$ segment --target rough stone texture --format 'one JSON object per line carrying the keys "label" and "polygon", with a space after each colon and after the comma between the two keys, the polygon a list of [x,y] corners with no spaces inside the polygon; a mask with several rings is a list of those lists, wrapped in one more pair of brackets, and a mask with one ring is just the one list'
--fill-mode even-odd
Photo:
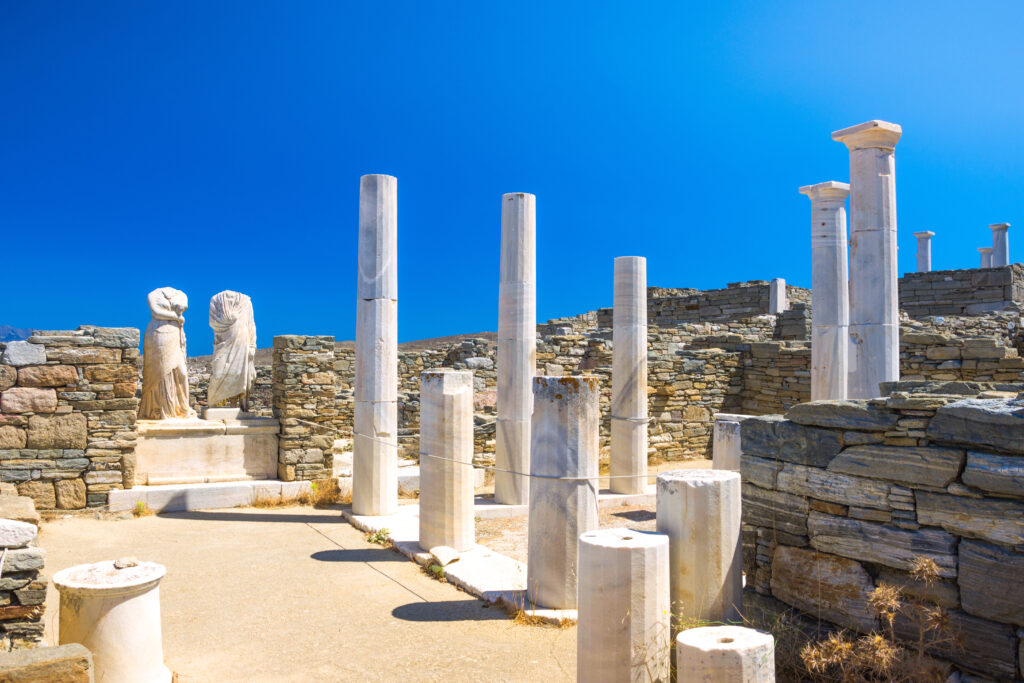
{"label": "rough stone texture", "polygon": [[827,466],[843,447],[839,434],[827,430],[802,427],[778,416],[769,416],[744,420],[741,437],[743,453],[747,455],[819,467]]}
{"label": "rough stone texture", "polygon": [[1011,453],[1024,454],[1024,402],[999,399],[975,399],[971,398],[948,404],[938,409],[927,430],[928,439],[966,444],[976,447],[988,447]]}
{"label": "rough stone texture", "polygon": [[779,491],[849,506],[872,508],[886,510],[890,507],[888,500],[890,485],[884,482],[838,474],[817,468],[791,464],[786,464],[777,475],[776,487]]}
{"label": "rough stone texture", "polygon": [[53,413],[57,406],[57,393],[52,389],[20,387],[11,387],[0,395],[0,411],[13,414],[24,413]]}
{"label": "rough stone texture", "polygon": [[845,449],[831,461],[828,467],[828,471],[888,480],[905,485],[923,485],[944,488],[957,478],[964,461],[964,452],[958,449],[905,447],[876,445],[863,445]]}
{"label": "rough stone texture", "polygon": [[333,474],[333,421],[336,417],[334,381],[334,338],[327,336],[274,336],[273,377],[273,414],[280,422],[278,475],[283,481],[324,479]]}
{"label": "rough stone texture", "polygon": [[[0,547],[5,548],[2,579],[0,583],[0,654],[15,649],[38,647],[43,640],[43,624],[41,618],[44,612],[47,582],[42,575],[45,559],[45,550],[35,546],[39,519],[31,498],[9,494],[0,496]],[[3,666],[8,654],[0,655],[0,680],[23,680],[4,678]],[[36,484],[49,484],[48,482],[27,482],[22,488],[29,488]],[[50,485],[50,496],[54,492]]]}
{"label": "rough stone texture", "polygon": [[1011,545],[1024,544],[1024,502],[990,499],[979,499],[920,491],[916,491],[918,520],[921,524],[937,526],[957,535]]}
{"label": "rough stone texture", "polygon": [[17,370],[15,367],[7,365],[0,365],[0,392],[12,387],[16,384],[18,375]]}
{"label": "rough stone texture", "polygon": [[693,628],[683,631],[677,636],[676,645],[677,681],[682,681],[726,683],[775,683],[774,638],[769,634],[739,626],[725,625]]}
{"label": "rough stone texture", "polygon": [[63,683],[94,683],[92,657],[88,649],[79,644],[66,644],[61,646],[19,650],[0,654],[0,681],[7,683],[33,683],[41,681],[59,681]]}
{"label": "rough stone texture", "polygon": [[25,430],[14,426],[0,426],[0,450],[19,449],[24,448],[26,443],[26,434]]}
{"label": "rough stone texture", "polygon": [[40,365],[46,363],[47,359],[46,349],[38,345],[29,343],[28,341],[13,341],[8,343],[2,354],[0,354],[0,363],[11,366],[18,367],[32,365]]}
{"label": "rough stone texture", "polygon": [[817,615],[829,621],[865,632],[879,627],[878,619],[869,603],[869,596],[875,586],[866,570],[856,561],[810,550],[781,546],[776,549],[772,562],[771,589],[775,597],[808,613]]}
{"label": "rough stone texture", "polygon": [[77,369],[73,366],[63,365],[46,365],[40,366],[23,367],[18,372],[18,385],[25,387],[60,387],[77,384],[79,378]]}
{"label": "rough stone texture", "polygon": [[50,417],[37,415],[30,417],[27,438],[27,449],[86,449],[88,444],[88,424],[86,415],[79,413],[71,413],[66,415],[59,415]]}
{"label": "rough stone texture", "polygon": [[32,524],[39,526],[40,518],[38,513],[37,513],[31,498],[6,493],[0,496],[0,518],[14,520]]}
{"label": "rough stone texture", "polygon": [[963,540],[959,548],[959,567],[958,582],[964,611],[974,616],[1010,624],[1024,624],[1024,602],[1015,598],[1024,594],[1024,556],[1005,547],[971,540]]}
{"label": "rough stone texture", "polygon": [[37,531],[36,525],[20,521],[5,519],[0,519],[0,548],[16,548],[26,546],[35,538]]}
{"label": "rough stone texture", "polygon": [[49,481],[29,481],[18,484],[18,489],[19,495],[31,498],[38,509],[54,509],[56,505],[55,491],[53,482]]}
{"label": "rough stone texture", "polygon": [[899,416],[881,408],[875,403],[861,401],[830,400],[796,405],[786,413],[786,418],[798,424],[821,427],[868,431],[888,431],[896,425]]}
{"label": "rough stone texture", "polygon": [[968,451],[967,456],[967,464],[962,476],[964,484],[991,492],[1024,498],[1024,458],[1012,456],[1004,456],[974,451]]}
{"label": "rough stone texture", "polygon": [[58,480],[54,482],[56,506],[59,509],[78,509],[85,508],[87,503],[86,490],[86,485],[84,481],[79,479],[69,479],[65,480]]}
{"label": "rough stone texture", "polygon": [[915,318],[934,316],[974,315],[988,311],[996,311],[1021,300],[1021,293],[1024,288],[1024,268],[1018,263],[1009,266],[981,269],[947,270],[922,273],[906,273],[899,281],[899,307]]}

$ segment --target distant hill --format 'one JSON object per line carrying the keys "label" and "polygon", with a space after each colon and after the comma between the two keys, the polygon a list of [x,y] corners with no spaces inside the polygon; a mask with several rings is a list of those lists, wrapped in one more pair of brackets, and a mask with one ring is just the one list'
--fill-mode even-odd
{"label": "distant hill", "polygon": [[7,342],[27,339],[35,331],[31,328],[23,328],[25,329],[16,328],[6,325],[0,325],[0,342]]}

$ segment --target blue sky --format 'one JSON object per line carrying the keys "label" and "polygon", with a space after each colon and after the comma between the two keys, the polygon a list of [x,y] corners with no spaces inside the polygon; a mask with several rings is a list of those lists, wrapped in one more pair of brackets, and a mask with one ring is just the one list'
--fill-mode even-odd
{"label": "blue sky", "polygon": [[399,340],[496,329],[500,196],[521,190],[538,195],[538,315],[541,320],[610,305],[614,256],[645,255],[650,285],[714,288],[733,281],[777,277],[810,286],[809,201],[796,191],[800,185],[849,178],[847,149],[829,138],[832,131],[876,117],[900,123],[905,133],[896,150],[900,271],[914,270],[915,230],[931,229],[935,269],[977,266],[977,247],[990,245],[989,222],[1010,221],[1011,260],[1021,260],[1017,229],[1024,229],[1023,3],[1009,2],[711,3],[521,3],[309,2],[5,2],[0,5],[0,324],[53,329],[84,324],[146,326],[148,290],[171,285],[188,293],[190,354],[209,353],[213,338],[206,319],[209,296],[226,288],[252,295],[262,347],[276,334],[354,335],[359,175],[391,173],[399,180]]}

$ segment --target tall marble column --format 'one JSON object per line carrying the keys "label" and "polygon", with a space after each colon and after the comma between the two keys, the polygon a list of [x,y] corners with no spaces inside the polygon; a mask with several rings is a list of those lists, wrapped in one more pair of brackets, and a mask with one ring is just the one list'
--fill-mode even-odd
{"label": "tall marble column", "polygon": [[769,297],[769,314],[778,315],[785,311],[788,307],[786,281],[782,278],[775,278],[770,282]]}
{"label": "tall marble column", "polygon": [[397,511],[397,178],[386,175],[366,175],[361,178],[360,190],[354,414],[353,490],[353,513],[360,515],[390,515]]}
{"label": "tall marble column", "polygon": [[599,381],[595,375],[556,377],[538,376],[533,379],[534,399],[531,436],[530,473],[533,477],[529,493],[527,582],[527,599],[531,605],[560,609],[574,609],[577,604],[578,539],[581,534],[598,528],[597,490],[599,439]]}
{"label": "tall marble column", "polygon": [[995,267],[1006,266],[1010,264],[1009,257],[1008,234],[1009,223],[996,223],[989,226],[992,231],[993,243],[992,260],[991,267]]}
{"label": "tall marble column", "polygon": [[630,494],[643,493],[647,488],[648,410],[646,258],[625,255],[614,259],[613,360],[611,414],[610,462],[610,490],[617,493]]}
{"label": "tall marble column", "polygon": [[912,234],[917,238],[917,251],[916,255],[917,267],[917,272],[931,272],[931,238],[936,233],[929,231],[920,231]]}
{"label": "tall marble column", "polygon": [[474,546],[473,456],[474,448],[473,415],[473,373],[468,371],[428,371],[421,374],[420,389],[420,485],[419,544],[425,550],[438,546],[448,546],[462,552]]}
{"label": "tall marble column", "polygon": [[850,372],[848,394],[850,398],[869,398],[879,396],[879,383],[899,380],[899,335],[897,257],[897,227],[894,148],[901,135],[901,127],[896,124],[875,120],[832,133],[833,139],[844,143],[850,151],[850,190],[851,218],[850,261],[850,306],[849,331],[853,349],[849,360]]}
{"label": "tall marble column", "polygon": [[977,248],[980,256],[980,268],[989,268],[993,267],[993,247],[986,247],[982,248]]}
{"label": "tall marble column", "polygon": [[530,434],[533,405],[533,379],[536,374],[536,280],[535,237],[536,227],[535,196],[527,193],[509,193],[502,196],[499,310],[497,362],[497,407],[495,465],[499,470],[495,472],[495,501],[502,504],[526,504],[529,499],[529,478],[500,470],[524,473],[530,472]]}
{"label": "tall marble column", "polygon": [[849,194],[849,184],[833,181],[829,181],[799,188],[799,192],[811,199],[812,307],[811,384],[811,400],[847,399],[848,387],[849,313],[847,270],[846,199]]}

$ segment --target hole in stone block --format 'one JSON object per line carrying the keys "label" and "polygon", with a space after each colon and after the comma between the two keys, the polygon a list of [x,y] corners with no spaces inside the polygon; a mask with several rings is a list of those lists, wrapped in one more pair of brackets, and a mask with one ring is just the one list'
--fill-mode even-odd
{"label": "hole in stone block", "polygon": [[721,643],[725,643],[725,644],[734,642],[734,638],[724,637],[720,638],[718,642]]}

